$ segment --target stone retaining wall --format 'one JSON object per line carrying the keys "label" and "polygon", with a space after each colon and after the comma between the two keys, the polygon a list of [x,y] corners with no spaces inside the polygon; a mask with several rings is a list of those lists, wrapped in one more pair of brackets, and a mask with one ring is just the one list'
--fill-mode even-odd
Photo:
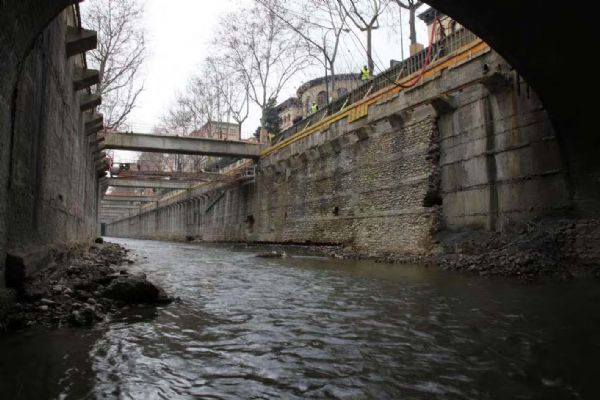
{"label": "stone retaining wall", "polygon": [[524,220],[569,210],[569,192],[558,144],[546,113],[535,95],[497,54],[490,51],[444,70],[421,85],[381,99],[369,106],[367,115],[350,122],[347,117],[326,125],[319,130],[265,156],[257,164],[257,175],[254,181],[221,186],[214,184],[173,196],[147,212],[107,225],[107,235],[167,239],[199,238],[210,241],[242,241],[292,243],[321,243],[342,244],[365,256],[399,256],[428,255],[436,246],[434,235],[441,230],[482,229],[500,229],[512,220]]}
{"label": "stone retaining wall", "polygon": [[[94,158],[93,148],[88,145],[89,140],[84,131],[84,115],[80,110],[80,96],[84,91],[75,91],[73,85],[75,70],[84,66],[83,55],[66,57],[66,42],[67,26],[77,26],[77,21],[74,9],[68,8],[50,23],[32,45],[17,72],[12,92],[4,89],[0,95],[0,140],[3,165],[0,178],[0,289],[4,286],[4,269],[8,253],[25,253],[43,248],[59,248],[78,242],[89,242],[97,234],[97,218],[98,180]],[[4,96],[8,92],[11,98]]]}

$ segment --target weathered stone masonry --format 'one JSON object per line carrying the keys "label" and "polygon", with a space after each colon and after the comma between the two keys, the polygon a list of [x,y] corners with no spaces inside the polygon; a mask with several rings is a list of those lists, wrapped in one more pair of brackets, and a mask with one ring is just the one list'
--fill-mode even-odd
{"label": "weathered stone masonry", "polygon": [[15,75],[14,87],[5,87],[0,96],[0,126],[2,169],[0,183],[0,290],[4,287],[5,263],[12,261],[11,254],[25,254],[29,257],[42,259],[73,244],[88,242],[95,236],[97,229],[98,180],[95,163],[96,149],[88,143],[93,139],[86,134],[84,127],[86,115],[81,109],[81,96],[85,94],[86,90],[76,90],[74,83],[77,79],[77,72],[85,67],[84,53],[67,56],[66,42],[68,26],[78,26],[74,9],[68,8],[50,23],[32,44]]}
{"label": "weathered stone masonry", "polygon": [[363,255],[383,256],[427,255],[435,248],[435,234],[441,230],[498,229],[513,220],[526,220],[537,216],[565,212],[570,207],[569,192],[559,147],[545,111],[534,93],[524,85],[497,54],[489,52],[448,69],[417,87],[383,99],[369,107],[367,116],[348,123],[346,117],[259,160],[256,181],[221,187],[205,186],[161,202],[158,207],[108,226],[108,235],[135,237],[177,239],[192,236],[211,241],[238,241],[345,244]]}

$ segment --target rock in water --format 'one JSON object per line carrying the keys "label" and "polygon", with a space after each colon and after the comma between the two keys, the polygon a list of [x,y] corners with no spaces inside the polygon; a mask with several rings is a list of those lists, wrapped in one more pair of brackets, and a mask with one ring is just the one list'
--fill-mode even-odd
{"label": "rock in water", "polygon": [[99,237],[95,239],[95,243],[99,244],[103,244],[104,242],[103,238],[101,237]]}
{"label": "rock in water", "polygon": [[104,297],[129,303],[145,303],[149,304],[156,303],[162,303],[169,302],[170,300],[163,291],[147,280],[142,276],[122,276],[115,279],[106,287],[102,294]]}
{"label": "rock in water", "polygon": [[261,258],[287,258],[288,256],[286,252],[285,251],[281,252],[273,251],[269,253],[263,253],[256,255],[256,257]]}

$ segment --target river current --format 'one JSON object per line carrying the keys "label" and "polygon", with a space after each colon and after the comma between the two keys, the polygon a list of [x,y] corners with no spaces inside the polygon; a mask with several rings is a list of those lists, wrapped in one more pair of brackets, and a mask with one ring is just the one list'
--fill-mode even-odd
{"label": "river current", "polygon": [[89,329],[30,330],[19,334],[0,336],[0,399],[426,399],[600,399],[600,283],[592,281],[525,283],[513,280],[483,278],[418,266],[391,265],[304,257],[281,259],[257,259],[254,252],[196,244],[110,239],[133,250],[138,258],[133,267],[182,301],[159,307],[132,307],[108,322]]}

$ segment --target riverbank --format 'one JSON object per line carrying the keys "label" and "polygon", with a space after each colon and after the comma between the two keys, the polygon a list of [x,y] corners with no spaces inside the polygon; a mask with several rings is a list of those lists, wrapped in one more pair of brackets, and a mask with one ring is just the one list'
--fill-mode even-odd
{"label": "riverbank", "polygon": [[[527,223],[513,224],[498,233],[480,230],[469,230],[457,232],[444,231],[438,234],[429,254],[420,255],[410,254],[397,254],[371,255],[350,245],[337,244],[237,242],[220,242],[214,244],[229,245],[232,249],[264,253],[275,252],[280,254],[308,256],[320,256],[333,258],[376,261],[382,263],[405,264],[422,264],[446,270],[464,272],[482,276],[499,276],[527,280],[546,278],[566,280],[578,277],[594,277],[600,279],[600,220],[586,219],[545,218]],[[198,243],[208,244],[198,240]]]}
{"label": "riverbank", "polygon": [[4,321],[0,321],[0,330],[16,330],[37,325],[49,327],[72,326],[89,326],[107,319],[109,315],[129,304],[154,304],[167,303],[171,300],[162,289],[147,280],[144,274],[130,274],[126,266],[135,263],[132,254],[125,247],[98,239],[96,243],[86,251],[65,256],[50,262],[25,281],[17,290],[17,302],[7,311]]}
{"label": "riverbank", "polygon": [[549,218],[520,224],[513,224],[501,232],[484,232],[480,231],[460,232],[443,235],[440,239],[441,246],[438,254],[434,256],[432,262],[446,270],[471,272],[483,276],[506,276],[529,280],[541,277],[549,277],[564,280],[579,277],[591,277],[600,278],[600,220],[553,219]]}

